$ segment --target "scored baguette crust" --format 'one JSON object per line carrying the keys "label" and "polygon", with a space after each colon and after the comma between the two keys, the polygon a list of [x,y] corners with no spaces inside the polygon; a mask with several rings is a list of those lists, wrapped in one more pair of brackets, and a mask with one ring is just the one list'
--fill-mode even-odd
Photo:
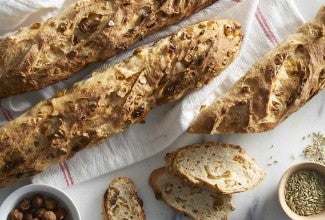
{"label": "scored baguette crust", "polygon": [[323,6],[318,13],[316,19],[302,26],[297,33],[288,36],[286,40],[254,64],[248,71],[234,86],[231,91],[218,98],[210,106],[201,108],[201,112],[189,127],[188,133],[212,134],[219,133],[248,133],[263,132],[274,128],[294,112],[300,108],[318,93],[324,89],[325,85],[325,9]]}
{"label": "scored baguette crust", "polygon": [[104,195],[104,199],[103,203],[104,205],[103,210],[104,220],[120,220],[124,219],[141,220],[145,220],[145,215],[141,205],[143,205],[142,201],[138,196],[135,186],[132,180],[127,177],[118,177],[113,180],[109,185]]}
{"label": "scored baguette crust", "polygon": [[169,171],[173,172],[191,184],[203,186],[207,186],[210,190],[227,194],[237,193],[251,189],[255,187],[263,180],[265,173],[262,169],[257,166],[254,159],[249,157],[246,153],[244,149],[237,145],[209,142],[209,143],[189,145],[178,149],[166,155],[165,159],[167,164],[166,166]]}
{"label": "scored baguette crust", "polygon": [[81,0],[70,5],[57,16],[42,23],[35,23],[29,27],[22,28],[18,33],[8,37],[0,42],[0,97],[4,97],[40,89],[57,82],[68,78],[91,63],[110,58],[119,52],[124,50],[130,45],[150,34],[169,25],[174,24],[217,1],[215,0],[184,0],[180,1],[168,0]]}
{"label": "scored baguette crust", "polygon": [[24,114],[0,127],[0,186],[3,186],[16,179],[29,177],[44,170],[49,166],[72,157],[77,152],[84,148],[97,145],[108,137],[118,133],[135,123],[141,122],[150,109],[157,105],[176,100],[207,83],[221,72],[234,58],[239,50],[242,40],[240,32],[240,26],[233,20],[222,19],[213,21],[205,21],[185,28],[175,34],[160,40],[152,46],[140,48],[134,52],[133,56],[122,62],[95,73],[90,78],[75,84],[68,90],[59,91],[55,97],[41,102]]}
{"label": "scored baguette crust", "polygon": [[170,172],[164,167],[162,167],[153,171],[149,178],[149,183],[153,190],[155,194],[157,199],[161,199],[167,204],[176,210],[187,215],[193,219],[198,220],[224,220],[228,219],[229,213],[235,209],[232,203],[232,196],[214,192],[209,190],[198,187],[193,187],[186,184],[182,179]]}

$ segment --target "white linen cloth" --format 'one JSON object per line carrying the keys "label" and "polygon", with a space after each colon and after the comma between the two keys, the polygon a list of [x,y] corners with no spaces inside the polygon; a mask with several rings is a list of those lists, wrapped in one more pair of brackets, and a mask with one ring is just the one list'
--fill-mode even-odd
{"label": "white linen cloth", "polygon": [[[158,39],[176,31],[187,25],[203,20],[217,18],[232,18],[241,23],[245,36],[241,51],[234,61],[221,75],[217,77],[208,85],[177,102],[155,108],[145,119],[146,123],[135,125],[118,135],[113,136],[97,147],[84,150],[78,153],[71,159],[50,168],[32,179],[34,183],[50,184],[62,188],[91,179],[142,160],[153,155],[169,146],[175,140],[184,133],[198,112],[201,105],[211,103],[217,97],[229,90],[235,81],[239,79],[256,60],[284,39],[287,35],[296,31],[298,26],[304,22],[294,5],[293,1],[279,0],[220,0],[208,8],[199,12],[188,19],[176,25],[167,28],[137,43],[126,52],[119,55],[104,63],[87,68],[69,79],[35,92],[10,97],[0,100],[0,122],[4,123],[20,115],[39,101],[43,99],[52,97],[58,89],[71,86],[75,82],[87,77],[96,68],[101,68],[124,59],[130,55],[133,49],[140,45],[149,44]],[[0,33],[4,36],[15,30],[21,25],[27,25],[54,15],[63,5],[74,1],[37,0],[31,1],[12,0],[8,1],[0,1]]]}

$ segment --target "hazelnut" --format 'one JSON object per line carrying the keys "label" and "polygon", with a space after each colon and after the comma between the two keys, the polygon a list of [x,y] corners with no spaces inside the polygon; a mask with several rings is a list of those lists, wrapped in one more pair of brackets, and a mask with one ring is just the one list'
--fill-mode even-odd
{"label": "hazelnut", "polygon": [[33,220],[33,215],[32,214],[28,212],[29,213],[24,213],[23,216],[23,220]]}
{"label": "hazelnut", "polygon": [[32,199],[32,204],[34,208],[41,208],[43,204],[44,201],[42,195],[38,194],[36,194]]}
{"label": "hazelnut", "polygon": [[222,198],[222,197],[217,196],[215,199],[214,204],[214,208],[218,210],[223,206],[224,202]]}
{"label": "hazelnut", "polygon": [[40,220],[40,219],[36,217],[34,218],[32,219],[34,220]]}
{"label": "hazelnut", "polygon": [[56,216],[54,212],[52,211],[46,211],[44,215],[42,216],[42,220],[56,220]]}
{"label": "hazelnut", "polygon": [[52,198],[49,198],[45,200],[44,205],[45,209],[49,211],[52,211],[56,209],[57,205],[57,203],[58,203],[56,199]]}
{"label": "hazelnut", "polygon": [[67,214],[67,210],[65,208],[59,207],[55,212],[56,218],[57,220],[61,220],[65,218]]}
{"label": "hazelnut", "polygon": [[18,210],[19,209],[13,209],[10,214],[11,220],[22,220],[23,218],[23,213]]}
{"label": "hazelnut", "polygon": [[46,211],[46,209],[42,208],[38,209],[35,211],[35,217],[40,218],[43,216]]}
{"label": "hazelnut", "polygon": [[25,211],[30,209],[31,207],[31,202],[28,198],[24,198],[18,205],[18,206],[21,211]]}

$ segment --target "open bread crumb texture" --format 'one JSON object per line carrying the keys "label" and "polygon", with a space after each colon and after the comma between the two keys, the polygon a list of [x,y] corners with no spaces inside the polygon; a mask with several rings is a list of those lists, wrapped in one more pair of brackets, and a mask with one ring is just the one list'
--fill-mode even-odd
{"label": "open bread crumb texture", "polygon": [[265,175],[264,171],[257,166],[254,159],[245,154],[244,150],[238,146],[228,144],[212,143],[191,145],[177,150],[168,155],[166,159],[168,164],[169,169],[173,171],[190,182],[196,184],[205,185],[214,191],[218,191],[229,194],[244,191],[252,188],[256,186],[261,182]]}
{"label": "open bread crumb texture", "polygon": [[144,213],[142,209],[142,202],[139,198],[137,194],[136,189],[133,182],[129,178],[125,177],[120,177],[113,180],[109,186],[108,190],[106,192],[104,200],[104,214],[107,220],[130,220],[128,219],[138,220],[145,219]]}
{"label": "open bread crumb texture", "polygon": [[161,168],[152,172],[150,176],[150,184],[153,188],[156,194],[156,197],[165,201],[169,205],[173,208],[191,217],[191,218],[199,220],[226,219],[229,213],[235,209],[231,201],[231,195],[226,195],[219,193],[214,192],[198,187],[194,187],[190,186],[179,177],[170,172],[165,168]]}

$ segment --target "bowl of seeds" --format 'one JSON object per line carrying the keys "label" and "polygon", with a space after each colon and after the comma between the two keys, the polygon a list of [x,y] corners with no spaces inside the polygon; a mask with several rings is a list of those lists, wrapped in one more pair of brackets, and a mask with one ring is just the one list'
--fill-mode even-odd
{"label": "bowl of seeds", "polygon": [[304,162],[295,165],[289,168],[283,175],[279,183],[278,190],[278,195],[280,203],[284,211],[291,219],[298,220],[325,220],[325,166],[319,163],[311,162]]}

